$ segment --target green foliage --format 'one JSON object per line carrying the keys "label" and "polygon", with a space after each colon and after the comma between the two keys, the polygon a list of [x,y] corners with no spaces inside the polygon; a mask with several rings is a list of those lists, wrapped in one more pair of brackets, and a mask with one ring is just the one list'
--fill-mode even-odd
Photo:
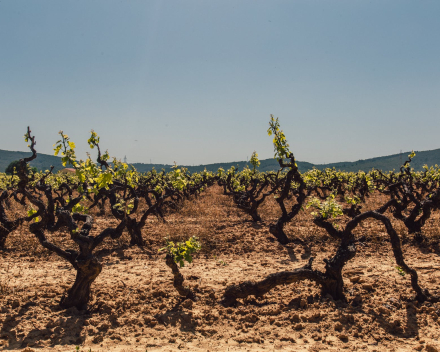
{"label": "green foliage", "polygon": [[273,141],[275,154],[274,156],[278,161],[285,158],[289,158],[290,154],[291,154],[289,150],[289,145],[283,132],[280,128],[279,120],[277,117],[275,120],[273,115],[270,115],[271,117],[269,124],[269,128],[267,131],[269,136],[275,135]]}
{"label": "green foliage", "polygon": [[[30,217],[37,213],[37,210],[33,209],[35,208],[30,207],[30,208],[27,212],[27,216]],[[40,218],[39,217],[35,217],[34,220],[34,222],[39,222],[40,220]]]}
{"label": "green foliage", "polygon": [[402,275],[400,276],[404,277],[406,273],[405,272],[400,266],[396,266],[396,269],[399,275]]}
{"label": "green foliage", "polygon": [[[54,144],[55,156],[61,152],[62,157],[61,159],[64,166],[68,163],[72,165],[75,169],[75,174],[80,184],[87,184],[88,188],[84,190],[82,186],[78,187],[78,191],[98,194],[100,189],[104,189],[108,190],[113,181],[116,179],[129,186],[133,187],[138,181],[139,175],[134,167],[130,167],[125,163],[120,162],[114,158],[112,167],[105,168],[104,170],[89,158],[85,161],[77,161],[75,153],[75,145],[66,134],[60,131],[61,139]],[[91,136],[87,141],[91,149],[98,147],[99,137],[92,129]],[[106,162],[110,157],[107,151],[99,157]],[[123,206],[128,214],[131,206],[124,204]]]}
{"label": "green foliage", "polygon": [[347,204],[356,205],[360,204],[362,201],[358,196],[355,196],[351,197],[345,197],[346,202]]}
{"label": "green foliage", "polygon": [[72,209],[72,213],[75,213],[88,214],[88,212],[89,212],[87,207],[80,203],[74,205]]}
{"label": "green foliage", "polygon": [[186,187],[187,183],[181,169],[180,170],[176,164],[173,166],[173,170],[171,173],[171,180],[173,187],[174,188],[178,190],[182,190]]}
{"label": "green foliage", "polygon": [[[89,147],[92,149],[93,149],[98,146],[100,139],[100,138],[94,130],[91,130],[91,136],[88,140]],[[110,159],[110,155],[109,155],[107,150],[103,153],[105,154],[100,155],[100,157],[102,161],[107,161]]]}
{"label": "green foliage", "polygon": [[91,136],[87,141],[91,149],[92,149],[99,144],[100,138],[94,130],[91,130]]}
{"label": "green foliage", "polygon": [[[75,347],[75,351],[79,352],[80,350],[80,348],[81,347],[77,346]],[[90,347],[89,350],[86,352],[92,352],[92,350]]]}
{"label": "green foliage", "polygon": [[59,133],[61,137],[61,139],[56,142],[53,146],[55,147],[54,150],[54,155],[57,156],[60,152],[61,150],[61,156],[62,156],[61,160],[64,167],[65,167],[68,163],[76,168],[77,166],[75,151],[74,151],[76,146],[70,139],[68,135],[64,134],[62,130]]}
{"label": "green foliage", "polygon": [[166,246],[160,249],[159,251],[166,250],[167,254],[171,255],[176,263],[179,263],[180,267],[184,267],[184,260],[191,264],[192,260],[192,254],[201,249],[201,244],[195,236],[192,236],[190,239],[184,242],[179,242],[175,243],[166,238]]}
{"label": "green foliage", "polygon": [[335,218],[343,214],[342,208],[335,199],[335,195],[331,194],[326,200],[327,201],[321,202],[317,197],[312,197],[308,202],[306,208],[312,207],[318,210],[318,212],[312,212],[312,215],[316,217],[319,216],[324,219]]}
{"label": "green foliage", "polygon": [[217,256],[215,255],[213,255],[214,260],[220,265],[222,266],[226,266],[229,264],[223,260],[217,260]]}
{"label": "green foliage", "polygon": [[257,167],[261,166],[260,165],[260,162],[258,158],[258,155],[255,150],[252,154],[251,159],[250,157],[250,162],[253,167],[253,171],[255,172]]}
{"label": "green foliage", "polygon": [[[412,161],[412,160],[416,155],[416,154],[413,150],[408,156],[409,160]],[[407,162],[402,166],[405,168],[409,170],[411,166],[412,165],[408,162]]]}
{"label": "green foliage", "polygon": [[124,212],[128,215],[129,215],[134,207],[134,203],[133,199],[128,200],[130,201],[125,201],[125,200],[119,197],[118,202],[113,207],[113,208]]}

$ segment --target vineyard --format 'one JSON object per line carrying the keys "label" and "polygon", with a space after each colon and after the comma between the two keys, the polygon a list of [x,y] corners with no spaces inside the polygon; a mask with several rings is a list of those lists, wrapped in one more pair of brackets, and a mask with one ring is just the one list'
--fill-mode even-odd
{"label": "vineyard", "polygon": [[258,154],[254,152],[250,160],[251,167],[194,173],[176,165],[171,172],[157,170],[141,173],[101,151],[99,136],[93,130],[87,144],[98,153],[97,159],[77,160],[74,142],[62,131],[53,153],[60,156],[64,166],[75,169],[75,173],[34,172],[28,164],[37,157],[36,138],[28,127],[25,138],[32,155],[21,160],[13,175],[0,174],[0,302],[0,345],[4,350],[103,351],[319,351],[323,350],[408,351],[440,351],[440,168],[436,165],[415,173],[410,164],[416,153],[411,153],[399,170],[349,173],[331,169],[300,172],[277,118],[271,117],[268,133],[273,139],[275,157],[279,164],[278,172],[258,172]]}

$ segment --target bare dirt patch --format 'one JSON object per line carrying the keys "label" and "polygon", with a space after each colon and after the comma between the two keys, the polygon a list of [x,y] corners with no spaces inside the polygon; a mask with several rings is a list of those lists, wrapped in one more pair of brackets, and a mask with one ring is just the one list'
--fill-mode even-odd
{"label": "bare dirt patch", "polygon": [[[247,280],[262,280],[267,274],[302,267],[311,256],[315,257],[314,267],[323,270],[323,259],[333,256],[337,243],[321,229],[314,226],[309,212],[303,212],[285,227],[289,237],[302,239],[302,244],[279,245],[269,233],[267,226],[279,216],[274,201],[270,198],[261,208],[262,223],[252,223],[247,215],[239,211],[228,197],[223,195],[218,187],[213,187],[196,200],[187,203],[177,212],[166,216],[167,224],[152,218],[143,234],[148,244],[144,249],[127,246],[128,234],[118,240],[106,242],[101,249],[101,259],[105,267],[92,286],[94,297],[87,310],[79,311],[75,308],[60,310],[58,303],[64,293],[73,283],[75,272],[70,265],[41,248],[28,232],[21,228],[8,238],[7,251],[1,252],[0,275],[0,345],[3,350],[38,351],[74,351],[77,345],[81,351],[274,351],[414,351],[440,351],[440,304],[414,302],[408,275],[404,275],[397,269],[384,228],[376,221],[367,221],[356,230],[357,235],[364,235],[369,239],[359,246],[356,257],[347,264],[343,272],[347,302],[335,301],[330,297],[321,297],[317,285],[307,281],[275,288],[263,297],[239,300],[237,306],[225,308],[219,302],[225,288],[229,285]],[[406,262],[418,271],[421,286],[440,296],[439,217],[435,213],[425,227],[426,243],[416,246],[406,234],[403,226],[393,219],[393,223],[404,243],[403,249]],[[200,299],[196,302],[181,299],[172,284],[172,273],[165,263],[165,257],[157,252],[167,235],[173,240],[182,240],[194,235],[200,238],[203,248],[194,258],[194,262],[181,270],[188,284],[197,294]],[[112,221],[111,217],[96,217],[96,223],[104,228]],[[373,209],[381,201],[380,196],[372,198],[366,206]],[[57,243],[64,243],[61,236]]]}

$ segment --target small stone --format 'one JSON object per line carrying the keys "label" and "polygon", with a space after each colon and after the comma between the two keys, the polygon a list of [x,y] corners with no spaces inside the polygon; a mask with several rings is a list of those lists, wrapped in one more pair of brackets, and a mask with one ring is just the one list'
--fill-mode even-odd
{"label": "small stone", "polygon": [[295,297],[297,298],[293,298],[288,304],[290,306],[295,306],[297,309],[300,305],[301,297]]}
{"label": "small stone", "polygon": [[182,304],[183,307],[187,309],[191,310],[193,306],[193,301],[190,299],[186,299]]}
{"label": "small stone", "polygon": [[433,345],[431,344],[427,344],[426,347],[426,351],[429,352],[439,352],[439,349]]}
{"label": "small stone", "polygon": [[99,335],[95,336],[92,340],[93,343],[98,344],[96,343],[101,343],[103,340],[103,336]]}
{"label": "small stone", "polygon": [[401,304],[400,300],[394,297],[392,297],[388,299],[388,302],[393,306],[397,308],[401,308],[402,304]]}
{"label": "small stone", "polygon": [[291,318],[291,321],[294,322],[298,323],[300,320],[300,318],[298,314],[293,314]]}
{"label": "small stone", "polygon": [[338,335],[338,338],[341,340],[348,340],[348,335],[344,333],[342,333]]}
{"label": "small stone", "polygon": [[422,350],[424,346],[421,344],[420,344],[416,346],[415,345],[414,350],[419,351],[421,351]]}
{"label": "small stone", "polygon": [[358,283],[360,280],[360,276],[354,276],[350,278],[350,281],[353,283]]}
{"label": "small stone", "polygon": [[152,292],[153,297],[167,297],[167,293],[165,291],[158,289],[157,289]]}
{"label": "small stone", "polygon": [[385,308],[387,307],[382,306],[378,308],[378,309],[380,313],[385,315],[389,315],[390,313],[389,309]]}
{"label": "small stone", "polygon": [[145,324],[148,326],[153,327],[157,324],[157,320],[152,316],[147,315],[147,316],[144,317]]}
{"label": "small stone", "polygon": [[373,290],[373,286],[370,284],[365,284],[367,283],[363,284],[362,283],[362,287],[364,290],[371,291]]}

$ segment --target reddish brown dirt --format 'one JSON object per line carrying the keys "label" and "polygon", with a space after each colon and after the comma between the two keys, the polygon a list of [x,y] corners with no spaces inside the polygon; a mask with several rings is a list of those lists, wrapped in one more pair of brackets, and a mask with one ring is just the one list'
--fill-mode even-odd
{"label": "reddish brown dirt", "polygon": [[[11,235],[7,242],[8,250],[0,253],[2,260],[0,264],[0,345],[3,350],[38,351],[74,351],[77,345],[80,351],[276,351],[414,351],[440,351],[440,303],[418,303],[412,300],[414,293],[410,290],[409,276],[399,274],[383,226],[375,221],[365,222],[355,233],[371,239],[358,249],[356,257],[348,263],[343,272],[346,289],[347,302],[335,301],[330,297],[320,297],[318,286],[308,281],[276,288],[261,298],[240,300],[236,307],[224,308],[218,303],[226,286],[246,280],[259,280],[271,273],[302,267],[310,256],[316,257],[313,267],[323,270],[323,259],[333,256],[337,243],[314,225],[308,211],[302,213],[285,228],[290,237],[303,239],[305,245],[280,246],[268,233],[268,224],[276,219],[278,212],[274,201],[270,198],[261,209],[263,223],[256,225],[214,186],[198,199],[187,203],[176,213],[167,215],[167,224],[151,219],[143,233],[148,244],[145,249],[127,248],[128,234],[118,241],[107,241],[102,248],[103,271],[92,286],[94,295],[88,311],[60,310],[58,303],[64,292],[73,282],[75,272],[70,264],[41,248],[36,240],[23,228]],[[393,224],[404,241],[403,249],[407,263],[418,271],[421,285],[435,295],[440,295],[439,218],[437,212],[425,226],[426,244],[417,247],[407,235],[403,224],[393,220]],[[193,235],[200,237],[203,248],[194,258],[194,263],[182,269],[186,284],[198,292],[199,302],[182,301],[173,287],[171,271],[165,264],[165,257],[157,252],[167,235],[173,240],[186,239]],[[97,230],[113,222],[111,217],[95,217]],[[366,205],[369,210],[376,207],[385,199],[376,194]],[[69,242],[62,233],[55,241],[63,246]]]}

